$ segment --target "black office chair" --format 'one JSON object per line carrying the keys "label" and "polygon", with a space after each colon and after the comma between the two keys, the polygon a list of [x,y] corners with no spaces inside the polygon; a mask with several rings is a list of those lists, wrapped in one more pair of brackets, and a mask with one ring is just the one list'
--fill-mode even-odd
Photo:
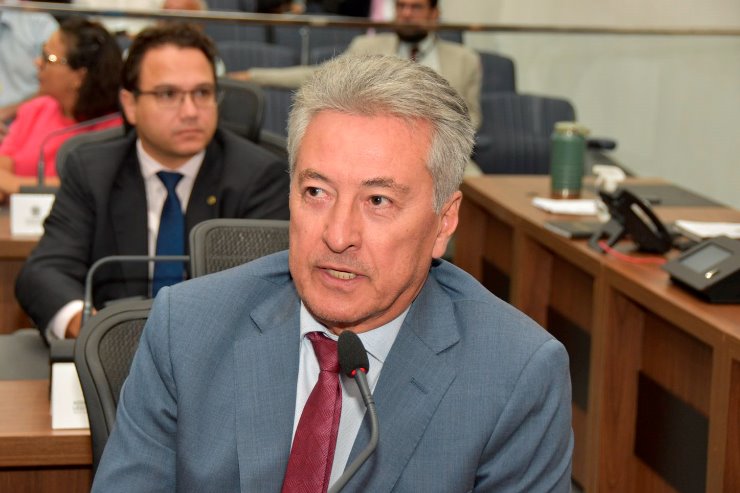
{"label": "black office chair", "polygon": [[82,144],[93,142],[100,142],[120,137],[124,135],[126,131],[124,125],[100,130],[82,133],[69,138],[61,145],[57,151],[56,158],[56,171],[61,180],[64,176],[64,170],[67,158],[72,151]]}
{"label": "black office chair", "polygon": [[263,124],[265,99],[264,92],[258,85],[248,82],[223,77],[218,80],[219,87],[223,92],[223,97],[219,105],[219,122],[220,126],[254,142],[259,142],[261,129]]}
{"label": "black office chair", "polygon": [[537,96],[504,92],[481,95],[481,105],[483,120],[478,135],[474,159],[484,173],[493,174],[547,174],[549,170],[550,138],[555,123],[559,121],[575,121],[575,111],[568,100]]}
{"label": "black office chair", "polygon": [[76,341],[74,359],[87,409],[93,452],[93,475],[96,470],[115,421],[116,411],[121,389],[130,369],[131,362],[138,346],[140,337],[151,308],[152,300],[136,300],[119,302],[101,310],[84,324]]}
{"label": "black office chair", "polygon": [[497,92],[516,92],[516,85],[515,68],[513,60],[507,57],[498,54],[487,52],[479,52],[482,68],[482,81],[481,94],[487,94]]}
{"label": "black office chair", "polygon": [[288,248],[288,221],[274,220],[244,219],[212,219],[201,222],[192,228],[190,235],[191,271],[192,278],[224,270]]}
{"label": "black office chair", "polygon": [[[255,67],[286,67],[295,66],[298,62],[297,54],[291,48],[263,43],[220,42],[218,46],[219,52],[229,72],[245,70]],[[286,125],[292,99],[293,91],[279,88],[264,88],[264,115],[262,125],[263,129],[283,136],[287,135]]]}

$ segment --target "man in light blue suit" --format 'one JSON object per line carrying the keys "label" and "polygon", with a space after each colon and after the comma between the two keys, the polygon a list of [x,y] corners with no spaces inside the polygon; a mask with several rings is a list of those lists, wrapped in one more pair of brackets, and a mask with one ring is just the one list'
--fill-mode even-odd
{"label": "man in light blue suit", "polygon": [[351,492],[565,492],[569,491],[572,445],[568,360],[563,346],[527,317],[495,297],[463,271],[440,259],[457,225],[461,194],[458,189],[475,134],[463,101],[444,79],[419,64],[387,56],[344,56],[325,65],[298,91],[289,124],[289,149],[291,165],[290,250],[230,270],[163,289],[158,296],[121,395],[116,423],[95,478],[94,491],[278,492],[325,491],[369,442],[369,423],[355,383],[341,376],[341,413],[333,459],[328,461],[325,483],[315,489],[283,488],[296,429],[318,375],[318,362],[307,333],[319,332],[334,340],[343,330],[357,332],[371,358],[368,380],[374,393],[380,425],[380,439],[377,448],[342,491]]}

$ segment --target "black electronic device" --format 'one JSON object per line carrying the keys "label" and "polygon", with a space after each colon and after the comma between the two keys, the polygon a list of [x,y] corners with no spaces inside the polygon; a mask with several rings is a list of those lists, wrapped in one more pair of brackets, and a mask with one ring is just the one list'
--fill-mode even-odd
{"label": "black electronic device", "polygon": [[622,238],[629,236],[641,251],[663,254],[672,248],[673,238],[665,226],[655,214],[648,203],[627,189],[619,189],[612,194],[600,192],[601,198],[609,210],[610,220],[591,236],[589,244],[595,251],[604,252],[598,243],[605,239],[607,245],[612,246]]}
{"label": "black electronic device", "polygon": [[673,281],[713,303],[740,303],[740,241],[722,236],[703,241],[688,250],[675,259],[667,263],[663,267],[670,275]]}

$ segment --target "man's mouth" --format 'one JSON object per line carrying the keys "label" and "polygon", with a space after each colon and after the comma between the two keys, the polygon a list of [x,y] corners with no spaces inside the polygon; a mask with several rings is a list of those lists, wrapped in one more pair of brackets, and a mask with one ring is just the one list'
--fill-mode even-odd
{"label": "man's mouth", "polygon": [[334,270],[332,269],[327,269],[327,271],[332,277],[343,280],[350,280],[356,278],[357,276],[356,274],[348,272]]}

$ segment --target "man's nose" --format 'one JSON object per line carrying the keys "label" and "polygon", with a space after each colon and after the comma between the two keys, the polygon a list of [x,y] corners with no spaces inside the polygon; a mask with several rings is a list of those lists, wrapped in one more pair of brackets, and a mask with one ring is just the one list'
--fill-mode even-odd
{"label": "man's nose", "polygon": [[329,248],[334,252],[339,253],[349,249],[359,247],[361,243],[362,233],[362,222],[358,211],[359,204],[353,201],[337,201],[333,206],[324,230],[324,241]]}

